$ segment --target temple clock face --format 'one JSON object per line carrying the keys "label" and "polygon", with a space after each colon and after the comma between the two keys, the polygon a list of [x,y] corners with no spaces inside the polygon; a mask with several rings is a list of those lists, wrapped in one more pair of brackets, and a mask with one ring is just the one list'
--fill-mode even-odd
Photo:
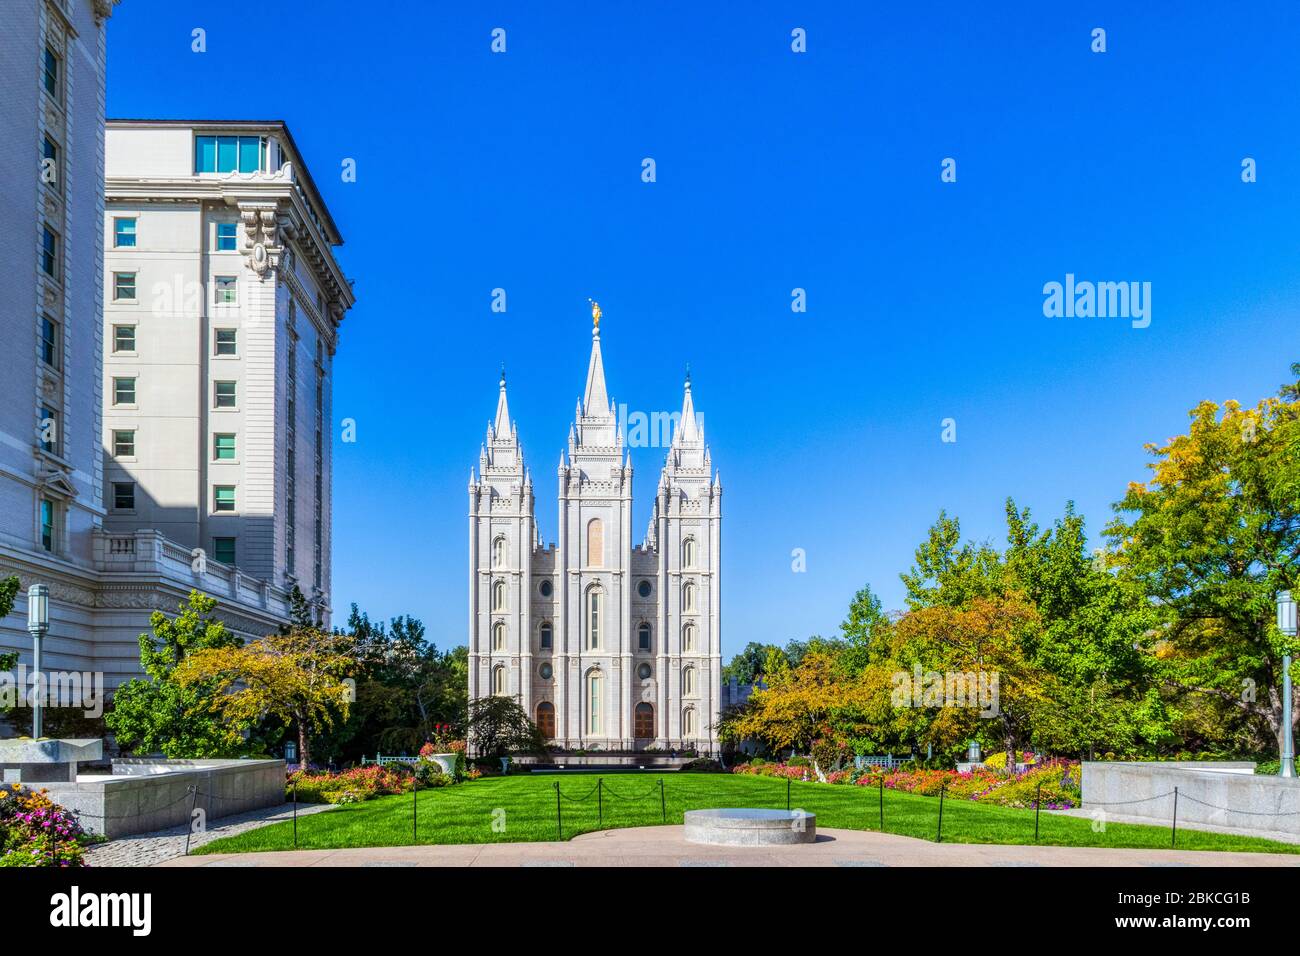
{"label": "temple clock face", "polygon": [[539,590],[542,596],[549,598],[553,592],[553,586],[549,580],[543,580],[539,586]]}
{"label": "temple clock face", "polygon": [[649,598],[652,592],[652,587],[649,581],[643,580],[638,584],[638,592],[641,598]]}

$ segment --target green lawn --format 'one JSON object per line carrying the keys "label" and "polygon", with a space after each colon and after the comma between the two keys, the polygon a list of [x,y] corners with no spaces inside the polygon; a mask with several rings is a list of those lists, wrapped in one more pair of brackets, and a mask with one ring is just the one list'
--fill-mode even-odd
{"label": "green lawn", "polygon": [[[562,839],[594,830],[662,824],[659,783],[663,779],[668,824],[682,824],[684,810],[715,807],[786,807],[786,781],[746,775],[678,773],[661,775],[606,774],[598,808],[597,774],[527,775],[485,779],[418,793],[418,841],[412,839],[413,798],[409,795],[385,797],[299,818],[297,847],[314,849],[421,844],[461,844],[557,840],[555,783],[560,783]],[[944,799],[943,842],[1033,844],[1035,812],[979,804],[968,800]],[[792,806],[814,812],[821,827],[879,830],[879,789],[794,782],[791,791]],[[1170,848],[1169,827],[1112,823],[1095,833],[1090,820],[1043,813],[1038,843],[1054,845],[1143,848]],[[885,832],[936,840],[939,799],[885,790]],[[293,849],[293,824],[285,821],[205,844],[197,853],[240,852]],[[1300,853],[1300,847],[1262,839],[1179,829],[1178,849]]]}

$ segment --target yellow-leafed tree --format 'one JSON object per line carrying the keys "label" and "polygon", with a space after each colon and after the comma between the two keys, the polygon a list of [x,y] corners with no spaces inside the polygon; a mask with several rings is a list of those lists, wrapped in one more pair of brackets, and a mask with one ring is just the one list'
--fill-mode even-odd
{"label": "yellow-leafed tree", "polygon": [[176,669],[175,676],[182,685],[212,682],[217,692],[211,708],[236,724],[273,717],[296,726],[301,764],[306,767],[310,760],[310,734],[332,727],[336,719],[346,719],[352,698],[352,684],[345,679],[355,666],[352,637],[329,633],[315,626],[298,626],[287,633],[270,635],[242,646],[204,649],[189,654]]}

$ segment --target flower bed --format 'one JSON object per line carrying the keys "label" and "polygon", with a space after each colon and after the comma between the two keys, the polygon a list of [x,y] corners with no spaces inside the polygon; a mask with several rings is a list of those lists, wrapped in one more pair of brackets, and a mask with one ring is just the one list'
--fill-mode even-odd
{"label": "flower bed", "polygon": [[84,867],[84,847],[94,840],[83,830],[76,814],[51,801],[43,790],[38,792],[15,784],[0,789],[0,867],[52,866],[57,867]]}
{"label": "flower bed", "polygon": [[[948,798],[963,799],[1013,808],[1033,808],[1040,794],[1043,809],[1065,809],[1077,807],[1081,803],[1078,762],[1069,761],[1050,761],[1011,775],[984,769],[962,772],[927,769],[886,771],[875,767],[842,769],[826,775],[826,783],[832,785],[880,786],[882,779],[886,788],[926,796],[938,796],[942,789]],[[788,764],[755,761],[732,768],[736,773],[802,780],[813,779],[807,767]]]}
{"label": "flower bed", "polygon": [[312,803],[355,803],[382,796],[409,792],[414,784],[414,776],[408,771],[400,770],[393,766],[381,766],[372,764],[339,772],[317,771],[296,771],[288,776],[286,783],[286,799],[293,800],[295,789],[297,801]]}

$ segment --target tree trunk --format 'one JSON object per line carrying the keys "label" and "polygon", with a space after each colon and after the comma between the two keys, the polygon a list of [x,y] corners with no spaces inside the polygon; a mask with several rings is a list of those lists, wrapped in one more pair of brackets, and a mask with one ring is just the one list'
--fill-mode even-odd
{"label": "tree trunk", "polygon": [[308,768],[310,757],[307,728],[305,719],[301,715],[296,718],[298,733],[300,768],[304,770]]}

